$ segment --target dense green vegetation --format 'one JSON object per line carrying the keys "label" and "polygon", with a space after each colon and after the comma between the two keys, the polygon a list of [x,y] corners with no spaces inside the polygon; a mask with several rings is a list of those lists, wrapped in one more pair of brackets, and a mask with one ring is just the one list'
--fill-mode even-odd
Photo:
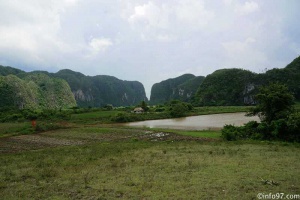
{"label": "dense green vegetation", "polygon": [[203,75],[197,77],[191,74],[184,74],[184,75],[174,78],[162,81],[162,82],[154,84],[151,89],[151,92],[150,103],[154,105],[157,104],[162,104],[168,101],[173,100],[189,101],[196,92],[198,88],[204,79]]}
{"label": "dense green vegetation", "polygon": [[114,106],[126,106],[135,105],[143,100],[147,100],[145,93],[144,86],[140,82],[136,81],[123,81],[116,78],[112,76],[101,75],[95,76],[86,76],[80,73],[69,70],[60,70],[60,71],[52,75],[56,77],[62,78],[68,82],[71,88],[77,102],[78,106],[85,107],[101,107],[108,104],[112,104]]}
{"label": "dense green vegetation", "polygon": [[253,97],[256,95],[260,86],[268,85],[273,82],[278,82],[286,85],[293,94],[297,100],[300,100],[300,56],[284,68],[280,69],[272,69],[265,72],[267,73],[257,74],[246,70],[240,69],[224,69],[218,70],[211,74],[207,76],[203,82],[198,89],[197,94],[193,98],[193,104],[198,105],[208,106],[213,105],[250,105],[256,103]]}
{"label": "dense green vegetation", "polygon": [[248,115],[256,115],[260,116],[261,123],[255,122],[252,121],[248,123],[241,127],[236,127],[232,125],[226,125],[222,131],[222,135],[226,140],[249,139],[278,140],[288,141],[295,142],[300,142],[300,115],[298,111],[293,107],[294,101],[294,97],[286,86],[278,83],[274,83],[267,86],[261,87],[258,94],[255,97],[258,103],[255,107],[251,109]]}
{"label": "dense green vegetation", "polygon": [[[107,105],[102,108],[83,108],[75,107],[71,109],[53,110],[6,110],[0,117],[6,118],[13,117],[10,122],[0,123],[0,192],[3,199],[154,199],[254,199],[259,192],[273,193],[282,192],[289,194],[298,194],[300,190],[298,156],[300,152],[299,144],[276,142],[260,142],[250,141],[228,142],[222,140],[220,131],[207,131],[134,128],[125,127],[112,122],[117,116],[122,115],[131,120],[137,120],[164,117],[170,117],[174,108],[182,108],[184,115],[205,114],[228,112],[249,111],[249,107],[233,107],[229,106],[215,107],[199,107],[193,108],[190,104],[179,101],[171,101],[163,105],[157,106],[148,106],[148,112],[137,114],[131,113],[134,107],[127,107],[113,108]],[[30,119],[37,119],[36,127],[31,126]],[[137,106],[147,107],[146,102],[141,102]]]}
{"label": "dense green vegetation", "polygon": [[14,75],[0,76],[0,97],[1,95],[0,108],[3,109],[8,109],[12,108],[17,109],[44,109],[42,108],[55,109],[67,108],[69,107],[76,106],[76,102],[73,96],[69,86],[66,81],[62,80],[63,79],[51,78],[44,74],[37,73],[25,76],[24,75],[22,79]]}
{"label": "dense green vegetation", "polygon": [[[86,76],[80,73],[65,69],[55,73],[50,73],[41,71],[37,71],[28,73],[11,67],[6,67],[0,66],[0,76],[1,74],[0,90],[2,98],[1,104],[22,108],[25,101],[26,108],[36,107],[37,98],[39,100],[38,105],[42,107],[50,103],[50,107],[62,107],[56,104],[61,104],[65,101],[64,98],[59,98],[54,101],[44,102],[43,98],[51,99],[57,91],[53,91],[58,78],[64,79],[69,85],[79,107],[102,107],[108,104],[115,106],[131,106],[136,105],[142,101],[147,102],[143,85],[136,81],[123,81],[111,76],[100,75],[96,76]],[[220,69],[211,74],[206,77],[200,76],[197,77],[191,74],[186,74],[157,83],[152,86],[150,102],[151,105],[163,104],[172,100],[178,100],[193,103],[194,106],[217,106],[254,105],[256,103],[253,97],[257,94],[259,86],[267,85],[273,82],[277,82],[286,84],[297,100],[300,100],[300,74],[299,70],[300,62],[300,56],[284,68],[268,70],[266,73],[258,74],[242,69]],[[44,84],[39,76],[51,77],[53,83],[49,84],[48,78]],[[47,86],[46,92],[43,92]],[[16,76],[22,79],[17,79]],[[14,93],[9,91],[14,90]],[[39,93],[38,97],[35,96]]]}
{"label": "dense green vegetation", "polygon": [[203,82],[200,86],[197,92],[194,102],[196,104],[204,106],[219,105],[219,106],[230,105],[238,105],[253,104],[252,96],[254,91],[254,77],[255,75],[251,72],[246,70],[240,69],[221,69],[223,70],[218,70],[211,74],[207,76]]}
{"label": "dense green vegetation", "polygon": [[[68,70],[63,70],[55,74],[44,72],[27,73],[13,68],[0,66],[0,91],[1,95],[0,108],[0,187],[1,199],[186,199],[255,199],[258,193],[271,193],[300,194],[300,181],[299,144],[300,140],[299,57],[284,69],[273,69],[262,75],[239,69],[218,70],[205,78],[185,75],[176,80],[171,79],[156,86],[160,92],[157,99],[161,104],[148,106],[146,99],[133,100],[130,95],[144,96],[144,89],[140,83],[121,81],[113,77],[105,76],[88,77]],[[226,125],[222,131],[205,130],[205,131],[138,128],[127,127],[115,122],[124,122],[226,112],[248,112],[261,117],[261,122],[250,122],[240,127]],[[138,114],[132,112],[135,107],[142,107],[146,112]],[[200,84],[199,92],[193,98],[187,94],[194,94]],[[242,105],[256,103],[252,106],[224,106],[227,105]],[[125,105],[133,105],[125,107],[116,107],[110,104]],[[77,108],[73,94],[79,104]],[[294,96],[298,101],[294,105]],[[184,101],[193,101],[193,105]],[[274,80],[279,82],[270,84]]]}
{"label": "dense green vegetation", "polygon": [[0,128],[1,126],[0,133],[0,138],[3,137],[13,136],[16,135],[31,134],[35,132],[31,125],[28,121],[24,122],[20,122],[16,123],[17,122],[12,122],[0,123]]}
{"label": "dense green vegetation", "polygon": [[0,65],[0,76],[15,75],[22,73],[26,73],[24,71],[14,68],[8,66],[4,66]]}
{"label": "dense green vegetation", "polygon": [[[71,98],[76,100],[76,104],[81,107],[101,107],[108,104],[112,104],[114,106],[124,106],[135,105],[143,100],[147,101],[147,96],[146,98],[144,87],[140,82],[134,81],[123,81],[111,76],[100,75],[96,76],[86,76],[80,73],[69,70],[61,70],[56,73],[51,73],[43,71],[36,71],[27,73],[21,70],[10,67],[6,67],[0,66],[0,93],[3,98],[2,104],[9,106],[15,106],[22,108],[24,100],[25,108],[33,108],[37,109],[41,107],[46,107],[50,108],[59,107],[66,107],[60,104],[68,104],[70,108],[75,105],[73,100],[69,99]],[[16,96],[20,99],[22,105],[21,106],[18,100],[11,99]],[[61,93],[65,93],[65,97],[60,97]],[[71,88],[72,93],[68,92],[69,88]],[[68,97],[71,93],[74,97]],[[66,82],[61,81],[63,78]]]}
{"label": "dense green vegetation", "polygon": [[283,69],[273,69],[266,72],[266,76],[265,80],[266,84],[269,84],[271,82],[278,82],[286,85],[293,94],[297,100],[300,100],[300,83],[299,85],[300,77],[300,55],[299,57],[295,59]]}
{"label": "dense green vegetation", "polygon": [[254,97],[257,93],[260,86],[267,85],[273,82],[278,82],[284,84],[286,84],[297,100],[300,100],[300,56],[292,62],[284,68],[280,69],[274,69],[266,71],[266,73],[257,74],[246,70],[233,68],[234,69],[221,69],[214,72],[206,77],[201,76],[197,77],[191,74],[186,74],[176,78],[170,79],[154,84],[151,90],[150,104],[161,104],[174,99],[192,103],[196,106],[217,106],[252,105],[256,104]]}
{"label": "dense green vegetation", "polygon": [[[0,121],[2,124],[1,128],[3,128],[3,134],[7,136],[42,132],[45,131],[65,127],[66,124],[109,124],[117,122],[128,122],[161,119],[172,118],[176,117],[197,115],[221,113],[248,112],[251,107],[242,106],[202,107],[192,107],[191,104],[185,103],[178,101],[172,101],[164,105],[147,107],[148,111],[140,114],[132,113],[132,112],[135,107],[120,107],[111,109],[111,107],[107,108],[106,106],[102,108],[83,108],[75,107],[71,109],[63,109],[51,110],[47,109],[33,110],[28,109],[18,110],[1,110],[0,115]],[[30,126],[32,118],[37,121],[37,127],[34,129]],[[27,126],[20,126],[19,124],[24,124]],[[17,129],[13,128],[14,124]],[[178,107],[177,105],[183,105]]]}

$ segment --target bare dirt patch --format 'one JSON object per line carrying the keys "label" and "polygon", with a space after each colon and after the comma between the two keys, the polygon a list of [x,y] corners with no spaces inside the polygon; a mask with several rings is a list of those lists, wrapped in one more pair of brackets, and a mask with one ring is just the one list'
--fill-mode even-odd
{"label": "bare dirt patch", "polygon": [[179,135],[171,132],[159,132],[142,130],[138,133],[134,131],[130,134],[109,133],[101,134],[86,134],[81,137],[71,137],[70,135],[66,135],[65,138],[59,134],[52,134],[56,132],[47,132],[36,134],[28,135],[14,136],[6,138],[0,138],[0,153],[13,153],[32,150],[42,149],[46,148],[62,146],[81,145],[89,143],[100,142],[105,142],[122,140],[126,140],[134,138],[138,140],[147,141],[157,142],[162,141],[216,141],[215,139],[207,138],[200,138],[196,137]]}
{"label": "bare dirt patch", "polygon": [[49,147],[65,146],[74,145],[79,145],[84,144],[84,142],[76,140],[59,139],[55,138],[48,137],[44,135],[37,134],[35,135],[25,135],[17,136],[6,138],[2,138],[0,141],[0,153],[10,153],[22,151],[31,150],[41,149]]}

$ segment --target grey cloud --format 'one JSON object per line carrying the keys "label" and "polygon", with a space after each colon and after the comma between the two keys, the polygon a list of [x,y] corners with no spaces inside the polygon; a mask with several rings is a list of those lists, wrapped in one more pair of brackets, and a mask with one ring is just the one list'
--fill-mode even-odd
{"label": "grey cloud", "polygon": [[18,67],[28,70],[34,70],[39,69],[53,71],[65,68],[69,68],[89,75],[104,74],[112,75],[121,79],[141,81],[145,85],[148,97],[152,84],[168,78],[177,76],[181,73],[193,73],[197,75],[206,75],[220,68],[238,67],[252,70],[258,72],[267,67],[283,67],[300,53],[300,45],[298,20],[300,15],[297,10],[300,6],[299,1],[295,0],[286,1],[276,0],[240,0],[236,1],[228,0],[188,0],[184,1],[176,0],[130,0],[126,1],[116,0],[61,0],[46,1],[34,0],[22,1],[12,0],[0,2],[0,64]]}

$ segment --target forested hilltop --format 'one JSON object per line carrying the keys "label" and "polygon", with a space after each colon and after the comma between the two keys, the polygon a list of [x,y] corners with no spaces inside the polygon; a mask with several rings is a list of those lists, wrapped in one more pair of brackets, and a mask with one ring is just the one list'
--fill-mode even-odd
{"label": "forested hilltop", "polygon": [[92,76],[86,76],[80,73],[65,69],[53,74],[53,76],[61,78],[67,81],[71,88],[77,102],[78,106],[86,107],[89,106],[94,107],[98,107],[103,106],[107,104],[111,104],[114,106],[126,106],[135,105],[143,101],[147,101],[145,90],[143,84],[137,81],[125,81],[117,79],[116,77],[104,75]]}
{"label": "forested hilltop", "polygon": [[[53,73],[42,71],[27,72],[11,67],[4,67],[0,65],[0,92],[1,98],[0,107],[37,108],[58,108],[71,107],[77,105],[81,107],[99,107],[111,104],[114,106],[126,106],[137,105],[142,101],[147,101],[144,86],[139,81],[126,81],[120,80],[112,76],[101,75],[95,76],[87,76],[83,74],[66,69]],[[150,105],[163,104],[171,100],[179,100],[192,103],[197,106],[240,105],[251,105],[256,103],[254,97],[257,93],[259,87],[274,82],[278,82],[287,85],[289,89],[298,101],[300,100],[300,57],[298,57],[284,68],[280,69],[275,68],[260,74],[254,73],[247,70],[234,68],[230,69],[221,69],[214,72],[206,77],[202,76],[196,76],[192,74],[185,74],[181,76],[156,83],[152,86],[151,90]]]}
{"label": "forested hilltop", "polygon": [[161,104],[174,99],[192,103],[197,106],[210,106],[241,105],[251,105],[256,103],[254,97],[257,93],[260,86],[267,85],[273,82],[278,82],[287,85],[289,89],[295,96],[296,100],[300,100],[300,57],[295,59],[288,65],[284,68],[280,69],[275,68],[259,74],[247,70],[234,68],[230,69],[221,69],[214,72],[206,77],[200,76],[197,77],[191,74],[185,74],[176,78],[165,80],[152,86],[150,102],[153,104]]}
{"label": "forested hilltop", "polygon": [[187,102],[191,100],[191,99],[195,94],[198,88],[201,84],[205,77],[204,76],[200,76],[196,77],[195,75],[191,74],[185,74],[183,75],[178,77],[165,80],[159,83],[156,83],[152,86],[151,91],[150,103],[153,104],[162,104],[166,102],[174,99],[183,101]]}
{"label": "forested hilltop", "polygon": [[[5,109],[55,109],[68,108],[76,106],[76,102],[73,96],[70,88],[67,82],[61,79],[50,77],[47,75],[42,73],[28,74],[25,75],[22,71],[22,78],[15,75],[11,74],[4,76],[0,76],[0,93],[1,99],[0,104],[0,108]],[[21,72],[16,70],[15,70],[15,72]]]}
{"label": "forested hilltop", "polygon": [[[1,101],[1,106],[11,106],[11,104],[17,105],[18,108],[24,108],[23,103],[27,109],[27,107],[32,108],[46,107],[50,108],[55,107],[69,107],[76,106],[76,104],[81,107],[100,107],[110,103],[114,106],[125,106],[134,105],[144,100],[147,101],[147,98],[145,94],[144,86],[138,81],[126,81],[120,80],[112,76],[99,75],[97,76],[86,76],[78,72],[75,72],[67,69],[58,71],[57,73],[51,73],[44,71],[35,71],[27,73],[21,70],[10,67],[6,67],[0,66],[0,74],[1,80],[0,93],[6,100]],[[63,98],[56,92],[60,90],[65,90]],[[50,80],[55,82],[56,84],[49,85],[47,84]],[[21,87],[15,86],[18,84],[22,85],[22,91],[19,91]],[[36,82],[37,86],[32,84],[31,79]],[[65,84],[63,86],[59,85],[57,81]],[[38,97],[34,96],[32,93],[37,94]],[[4,96],[5,93],[12,94]],[[53,94],[55,88],[56,95]],[[47,81],[44,85],[43,81]],[[40,79],[34,77],[41,77]],[[68,92],[66,89],[68,86]],[[50,102],[51,106],[48,105]]]}
{"label": "forested hilltop", "polygon": [[285,84],[299,102],[300,98],[300,57],[298,57],[289,64],[284,68],[280,69],[277,68],[269,70],[264,73],[257,74],[246,70],[240,69],[224,69],[218,70],[211,74],[207,76],[203,82],[199,87],[197,92],[193,100],[194,104],[203,106],[216,105],[250,105],[256,103],[253,95],[257,94],[259,86],[263,86],[268,85],[275,82]]}

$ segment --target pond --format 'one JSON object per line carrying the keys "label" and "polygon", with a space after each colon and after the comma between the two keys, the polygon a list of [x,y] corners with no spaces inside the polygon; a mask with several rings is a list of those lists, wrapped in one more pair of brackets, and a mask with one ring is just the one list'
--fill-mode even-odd
{"label": "pond", "polygon": [[244,124],[250,121],[260,121],[259,117],[255,116],[251,117],[246,117],[245,114],[247,113],[224,113],[222,114],[218,114],[204,115],[187,117],[181,118],[169,119],[155,120],[151,120],[136,122],[124,123],[125,126],[141,127],[158,128],[178,129],[195,130],[206,130],[211,129],[216,130],[221,129],[224,125],[229,124],[239,126]]}

